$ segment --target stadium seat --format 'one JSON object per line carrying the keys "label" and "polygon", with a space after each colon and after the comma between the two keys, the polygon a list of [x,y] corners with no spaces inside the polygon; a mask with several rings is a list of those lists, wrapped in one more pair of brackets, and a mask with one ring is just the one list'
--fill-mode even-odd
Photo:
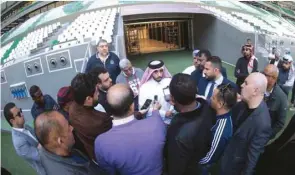
{"label": "stadium seat", "polygon": [[76,40],[76,41],[71,43],[71,45],[81,43],[86,39],[96,40],[97,38],[101,38],[104,32],[109,31],[106,36],[108,38],[107,41],[110,42],[112,41],[111,37],[113,34],[113,30],[115,23],[115,19],[117,11],[117,8],[108,8],[110,9],[105,9],[89,12],[84,13],[77,17],[77,19],[71,23],[63,33],[58,36],[58,40],[62,43],[62,42]]}

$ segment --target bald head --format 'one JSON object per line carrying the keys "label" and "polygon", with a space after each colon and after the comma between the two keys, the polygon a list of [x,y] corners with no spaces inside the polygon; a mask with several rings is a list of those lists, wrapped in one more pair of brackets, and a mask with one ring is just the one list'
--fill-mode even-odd
{"label": "bald head", "polygon": [[264,72],[265,76],[272,76],[277,78],[279,73],[279,71],[277,67],[277,66],[273,65],[275,64],[269,64],[265,67]]}
{"label": "bald head", "polygon": [[112,110],[112,114],[117,117],[127,117],[128,113],[133,113],[134,108],[133,110],[132,106],[134,98],[133,93],[129,86],[128,86],[124,84],[116,84],[109,89],[107,93],[107,100]]}
{"label": "bald head", "polygon": [[261,74],[263,73],[256,72],[255,73],[251,73],[249,76],[250,79],[254,80],[254,87],[259,89],[259,90],[263,95],[266,91],[267,85],[267,80],[265,76],[266,75]]}
{"label": "bald head", "polygon": [[272,90],[276,83],[278,78],[279,72],[278,68],[273,64],[270,64],[266,66],[263,72],[264,76],[265,75],[267,79],[267,91],[271,92],[270,91]]}
{"label": "bald head", "polygon": [[72,133],[72,129],[73,129],[63,115],[57,111],[48,111],[50,112],[45,112],[39,115],[35,121],[35,132],[38,139],[41,145],[47,149],[53,152],[57,149],[59,150],[63,149],[67,150],[72,147],[72,146],[75,142]]}
{"label": "bald head", "polygon": [[263,97],[266,90],[267,84],[267,80],[265,76],[261,73],[255,72],[256,73],[251,73],[245,80],[241,87],[242,87],[241,94],[243,100],[247,102],[253,102],[253,100],[258,99],[264,98]]}

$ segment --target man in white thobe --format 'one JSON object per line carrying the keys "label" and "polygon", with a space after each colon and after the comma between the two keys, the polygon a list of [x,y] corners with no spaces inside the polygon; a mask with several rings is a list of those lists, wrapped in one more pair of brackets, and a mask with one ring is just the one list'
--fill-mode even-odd
{"label": "man in white thobe", "polygon": [[[159,60],[157,60],[149,62],[148,66],[144,73],[140,84],[141,84],[139,91],[139,110],[143,106],[146,100],[149,99],[153,101],[153,103],[158,102],[162,106],[160,110],[159,111],[161,116],[165,123],[169,124],[171,120],[173,108],[174,107],[170,105],[169,100],[170,94],[169,90],[169,86],[171,79],[171,74],[170,74],[165,66],[163,61]],[[147,116],[151,115],[152,110],[148,110]],[[164,94],[164,91],[168,93]]]}

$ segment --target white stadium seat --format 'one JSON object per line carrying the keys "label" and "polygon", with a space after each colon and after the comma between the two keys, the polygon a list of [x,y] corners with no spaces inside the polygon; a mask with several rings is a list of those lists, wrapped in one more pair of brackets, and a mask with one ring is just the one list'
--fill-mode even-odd
{"label": "white stadium seat", "polygon": [[[118,10],[116,9],[118,8],[108,8],[110,9],[105,9],[89,12],[84,13],[77,17],[77,19],[71,23],[72,24],[68,26],[66,30],[65,30],[58,36],[58,40],[62,43],[66,41],[70,41],[75,40],[75,42],[71,43],[71,45],[79,43],[81,43],[86,39],[90,38],[91,40],[95,40],[98,38],[102,38],[106,39],[109,43],[112,42],[113,29],[114,27],[116,14]],[[104,35],[108,38],[103,38],[103,33],[108,31],[108,33]]]}

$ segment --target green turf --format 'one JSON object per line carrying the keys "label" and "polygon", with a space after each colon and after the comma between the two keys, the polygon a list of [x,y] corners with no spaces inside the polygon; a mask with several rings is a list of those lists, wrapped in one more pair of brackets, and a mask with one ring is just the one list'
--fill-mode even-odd
{"label": "green turf", "polygon": [[17,155],[15,151],[12,143],[11,134],[7,132],[1,132],[1,166],[5,168],[13,175],[35,175],[36,173],[30,166],[26,161],[18,156]]}
{"label": "green turf", "polygon": [[[160,59],[164,61],[170,73],[174,74],[182,71],[188,66],[192,65],[192,56],[191,52],[185,51],[178,51],[176,52],[167,52],[148,54],[137,56],[129,56],[128,58],[130,59],[134,66],[142,68],[143,70],[146,68],[147,64],[150,60]],[[1,152],[2,166],[8,170],[14,175],[31,175],[35,174],[32,168],[22,159],[17,156],[13,147],[10,134],[6,132],[1,132],[2,140],[1,146],[2,146]],[[229,79],[235,82],[234,73],[233,75],[234,70],[233,66],[226,64],[222,64],[227,70],[227,74]],[[10,130],[10,127],[5,120],[1,120],[1,127]],[[295,113],[290,111],[289,110],[288,115],[286,122],[286,126],[289,121],[290,121],[291,115]],[[212,175],[216,174],[217,170],[215,167]],[[32,125],[32,123],[29,124]]]}
{"label": "green turf", "polygon": [[[171,74],[175,74],[181,72],[187,67],[193,65],[192,54],[190,51],[173,51],[171,52],[163,52],[147,54],[142,55],[138,56],[130,56],[128,57],[131,61],[134,66],[141,68],[145,70],[149,61],[158,59],[163,60],[166,66]],[[227,70],[227,74],[229,79],[233,80],[235,83],[236,78],[234,76],[234,67],[228,64],[223,63],[223,68],[224,66]]]}

